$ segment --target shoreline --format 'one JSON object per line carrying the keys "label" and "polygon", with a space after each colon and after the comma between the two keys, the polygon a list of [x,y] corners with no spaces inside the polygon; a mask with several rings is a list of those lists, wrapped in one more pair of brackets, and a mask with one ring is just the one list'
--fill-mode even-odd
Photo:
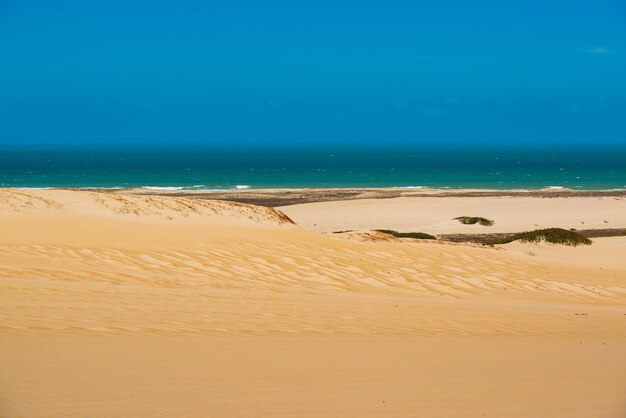
{"label": "shoreline", "polygon": [[[594,198],[605,197],[620,198],[626,198],[626,189],[575,190],[566,188],[521,189],[449,189],[427,188],[403,188],[390,187],[386,188],[278,188],[256,189],[236,189],[220,191],[208,190],[161,190],[138,188],[48,188],[53,190],[91,191],[105,193],[139,195],[146,195],[229,201],[271,207],[287,206],[300,204],[365,199],[387,199],[403,197],[456,197],[460,198],[477,197],[518,197],[551,198],[585,197]],[[14,188],[29,190],[29,188]]]}

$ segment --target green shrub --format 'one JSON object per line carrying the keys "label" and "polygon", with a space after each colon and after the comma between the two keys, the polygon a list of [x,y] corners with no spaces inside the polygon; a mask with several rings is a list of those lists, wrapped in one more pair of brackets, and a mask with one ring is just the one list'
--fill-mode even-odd
{"label": "green shrub", "polygon": [[437,240],[436,236],[424,233],[416,232],[400,232],[392,230],[378,229],[377,232],[385,233],[386,234],[391,235],[397,238],[403,238],[422,239]]}
{"label": "green shrub", "polygon": [[539,242],[543,241],[555,244],[560,244],[570,246],[589,245],[593,242],[586,237],[575,231],[567,230],[559,228],[550,228],[546,229],[543,229],[512,234],[512,235],[497,242],[499,244],[509,243],[514,241],[531,242]]}
{"label": "green shrub", "polygon": [[459,217],[453,219],[458,220],[460,223],[468,225],[472,225],[478,223],[483,226],[492,226],[494,223],[494,221],[481,217],[476,217],[463,216]]}

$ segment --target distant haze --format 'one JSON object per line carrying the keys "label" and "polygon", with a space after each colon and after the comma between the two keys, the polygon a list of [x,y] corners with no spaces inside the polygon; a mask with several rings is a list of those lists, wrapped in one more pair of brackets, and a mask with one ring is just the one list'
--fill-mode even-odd
{"label": "distant haze", "polygon": [[626,4],[623,0],[489,1],[322,1],[309,2],[287,1],[69,1],[5,0],[0,3],[0,145],[137,145],[166,144],[266,146],[503,146],[608,147],[626,144]]}

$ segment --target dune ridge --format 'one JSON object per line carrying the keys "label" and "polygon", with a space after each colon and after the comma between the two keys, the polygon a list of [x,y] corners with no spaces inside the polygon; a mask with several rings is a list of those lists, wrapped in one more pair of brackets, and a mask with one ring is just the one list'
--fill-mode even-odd
{"label": "dune ridge", "polygon": [[12,213],[31,214],[37,211],[52,209],[83,213],[102,213],[107,210],[116,214],[126,214],[144,218],[157,217],[168,220],[173,220],[195,216],[218,215],[251,220],[257,223],[265,223],[290,224],[294,222],[279,210],[270,208],[242,203],[216,200],[202,200],[179,197],[120,195],[110,193],[86,191],[78,192],[59,190],[0,189],[0,211],[5,215]]}

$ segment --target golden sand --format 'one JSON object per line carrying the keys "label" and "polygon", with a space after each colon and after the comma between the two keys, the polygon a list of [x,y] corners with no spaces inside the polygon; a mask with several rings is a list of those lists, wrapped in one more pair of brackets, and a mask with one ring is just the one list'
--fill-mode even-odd
{"label": "golden sand", "polygon": [[434,198],[425,207],[410,198],[319,203],[272,209],[230,202],[56,190],[0,190],[0,417],[263,416],[504,416],[619,417],[626,411],[626,237],[599,238],[590,246],[572,248],[518,243],[495,247],[410,241],[346,239],[319,231],[381,228],[461,232],[470,227],[449,221],[452,214],[492,217],[506,232],[532,224],[572,227],[572,221],[626,228],[624,201],[611,198],[518,199],[512,202],[498,198]]}

